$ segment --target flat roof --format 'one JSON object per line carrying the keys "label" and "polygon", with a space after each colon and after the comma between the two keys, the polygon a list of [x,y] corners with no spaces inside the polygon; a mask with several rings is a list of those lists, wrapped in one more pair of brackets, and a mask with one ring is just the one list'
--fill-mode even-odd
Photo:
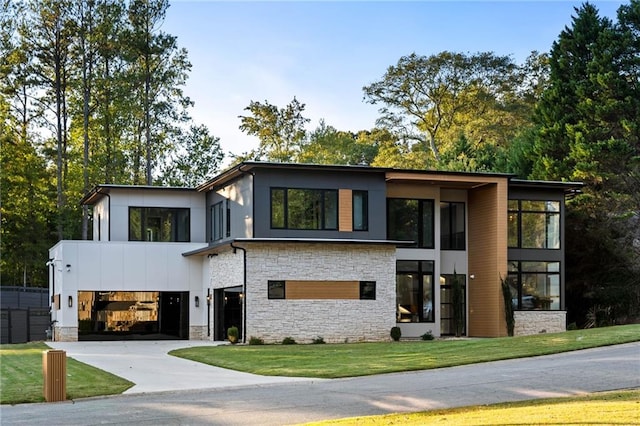
{"label": "flat roof", "polygon": [[107,194],[111,193],[114,190],[143,190],[147,191],[151,190],[156,191],[182,191],[186,192],[190,191],[194,193],[195,189],[191,187],[154,186],[146,185],[129,185],[107,184],[98,184],[80,200],[80,204],[93,205]]}
{"label": "flat roof", "polygon": [[224,249],[233,249],[232,244],[263,243],[296,243],[319,244],[335,244],[384,245],[403,246],[412,245],[415,241],[393,240],[361,239],[315,238],[297,238],[238,238],[212,245],[210,245],[194,250],[187,252],[181,254],[185,257],[201,255],[201,256],[218,253],[224,251]]}

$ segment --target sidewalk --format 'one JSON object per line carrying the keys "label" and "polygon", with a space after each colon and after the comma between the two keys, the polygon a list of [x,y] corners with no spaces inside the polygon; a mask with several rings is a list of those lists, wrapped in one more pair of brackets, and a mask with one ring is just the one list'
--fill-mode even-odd
{"label": "sidewalk", "polygon": [[214,346],[226,343],[220,342],[179,340],[181,341],[124,341],[84,342],[46,342],[52,348],[66,351],[67,356],[116,375],[136,384],[124,394],[230,387],[280,383],[309,380],[301,378],[262,376],[215,367],[169,355],[169,351],[180,348],[199,346]]}

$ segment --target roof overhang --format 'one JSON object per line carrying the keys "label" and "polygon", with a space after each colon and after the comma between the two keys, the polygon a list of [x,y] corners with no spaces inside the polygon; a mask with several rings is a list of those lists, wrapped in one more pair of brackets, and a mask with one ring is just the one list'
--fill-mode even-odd
{"label": "roof overhang", "polygon": [[456,189],[475,189],[483,186],[500,182],[506,182],[514,176],[510,174],[484,173],[470,173],[415,170],[402,170],[400,171],[386,171],[385,178],[387,183],[412,183],[429,184],[443,188]]}
{"label": "roof overhang", "polygon": [[266,244],[288,244],[292,243],[307,244],[333,244],[356,245],[380,245],[403,246],[410,246],[414,244],[414,241],[394,240],[349,239],[313,238],[238,238],[234,240],[208,246],[181,254],[186,257],[193,256],[207,256],[216,255],[219,253],[231,250],[239,246],[243,248],[255,243]]}
{"label": "roof overhang", "polygon": [[94,205],[101,199],[106,196],[115,191],[123,191],[127,190],[140,191],[189,191],[193,192],[195,188],[187,187],[150,186],[146,185],[126,185],[104,184],[96,186],[83,197],[80,201],[80,205]]}

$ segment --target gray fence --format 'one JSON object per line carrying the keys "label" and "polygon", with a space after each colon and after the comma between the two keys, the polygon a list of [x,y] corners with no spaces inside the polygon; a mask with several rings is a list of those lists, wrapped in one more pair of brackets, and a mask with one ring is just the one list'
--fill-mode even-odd
{"label": "gray fence", "polygon": [[0,296],[1,303],[0,318],[0,343],[4,344],[11,343],[25,343],[31,341],[47,340],[47,331],[50,326],[49,301],[48,289],[43,288],[15,287],[2,286]]}
{"label": "gray fence", "polygon": [[4,344],[11,343],[24,343],[32,341],[43,341],[47,339],[47,331],[50,326],[50,318],[49,309],[38,308],[16,309],[0,309],[0,343]]}

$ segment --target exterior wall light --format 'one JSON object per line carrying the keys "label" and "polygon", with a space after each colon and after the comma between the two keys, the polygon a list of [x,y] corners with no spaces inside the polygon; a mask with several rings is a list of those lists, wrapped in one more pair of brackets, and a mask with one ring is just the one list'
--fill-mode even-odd
{"label": "exterior wall light", "polygon": [[195,306],[197,309],[200,305],[200,301],[199,296],[195,296]]}
{"label": "exterior wall light", "polygon": [[70,264],[66,264],[67,273],[68,271],[69,273],[71,269],[71,265]]}
{"label": "exterior wall light", "polygon": [[68,296],[68,306],[69,308],[73,307],[73,300],[72,296]]}
{"label": "exterior wall light", "polygon": [[475,279],[475,274],[470,274],[469,277],[472,281],[473,280]]}

